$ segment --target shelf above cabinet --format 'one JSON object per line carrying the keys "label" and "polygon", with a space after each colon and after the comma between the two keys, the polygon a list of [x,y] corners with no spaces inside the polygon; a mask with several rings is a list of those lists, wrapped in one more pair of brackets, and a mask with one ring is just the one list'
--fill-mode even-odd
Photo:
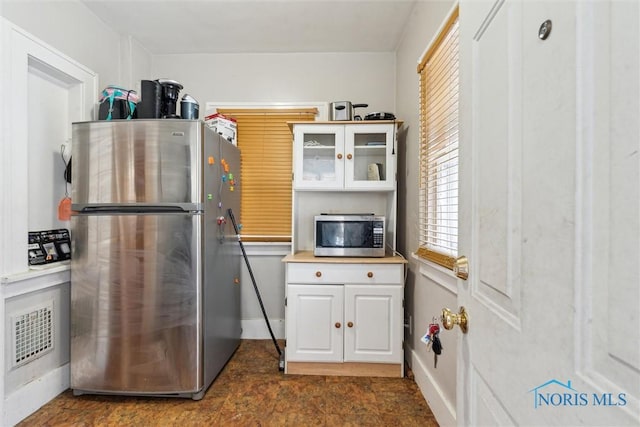
{"label": "shelf above cabinet", "polygon": [[354,263],[359,264],[406,264],[408,261],[403,257],[395,255],[376,258],[356,257],[317,257],[313,255],[313,251],[301,251],[294,254],[289,254],[282,259],[282,262],[287,263],[321,263],[344,264],[350,264]]}
{"label": "shelf above cabinet", "polygon": [[404,120],[358,120],[356,121],[315,121],[311,122],[307,121],[291,121],[287,122],[290,129],[293,132],[294,125],[301,124],[319,124],[342,125],[347,125],[345,124],[354,125],[359,125],[382,124],[396,124],[398,128],[402,126]]}
{"label": "shelf above cabinet", "polygon": [[[379,150],[384,152],[386,149],[386,145],[357,145],[354,147],[356,151],[362,150],[371,151]],[[306,146],[305,149],[307,148]]]}

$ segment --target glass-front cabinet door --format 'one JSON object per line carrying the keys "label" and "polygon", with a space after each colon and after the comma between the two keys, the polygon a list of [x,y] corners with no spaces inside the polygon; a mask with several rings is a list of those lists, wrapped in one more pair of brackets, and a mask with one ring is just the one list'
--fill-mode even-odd
{"label": "glass-front cabinet door", "polygon": [[396,151],[393,124],[361,124],[345,126],[345,188],[354,189],[394,190],[395,186],[395,165],[394,158]]}
{"label": "glass-front cabinet door", "polygon": [[296,125],[294,131],[294,185],[296,189],[341,189],[344,185],[344,125]]}
{"label": "glass-front cabinet door", "polygon": [[337,125],[320,123],[305,125],[295,125],[294,130],[294,189],[305,190],[313,189],[322,190],[356,190],[391,191],[395,190],[395,123],[383,123],[371,124],[363,122]]}

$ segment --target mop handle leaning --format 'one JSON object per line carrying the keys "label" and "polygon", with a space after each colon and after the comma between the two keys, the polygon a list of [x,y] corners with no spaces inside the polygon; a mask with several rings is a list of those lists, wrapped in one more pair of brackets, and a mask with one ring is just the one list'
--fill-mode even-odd
{"label": "mop handle leaning", "polygon": [[233,212],[231,208],[229,208],[228,213],[233,225],[235,233],[238,235],[238,241],[249,273],[258,299],[259,304],[261,309],[267,326],[273,342],[279,355],[282,355],[282,352],[278,344],[273,332],[265,310],[259,290],[251,267],[243,244],[240,235],[239,231]]}

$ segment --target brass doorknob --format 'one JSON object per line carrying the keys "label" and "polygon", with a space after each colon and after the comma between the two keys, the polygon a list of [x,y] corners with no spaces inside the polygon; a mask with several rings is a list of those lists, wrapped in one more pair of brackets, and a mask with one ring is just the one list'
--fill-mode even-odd
{"label": "brass doorknob", "polygon": [[353,156],[351,155],[353,154],[347,154],[347,159],[351,160]]}
{"label": "brass doorknob", "polygon": [[353,327],[353,322],[348,322],[347,325],[350,329],[351,328]]}
{"label": "brass doorknob", "polygon": [[336,328],[340,328],[341,327],[341,323],[340,322],[336,322],[335,325]]}
{"label": "brass doorknob", "polygon": [[453,270],[456,276],[461,279],[467,280],[469,272],[469,265],[468,260],[465,256],[461,256],[454,261],[454,266]]}
{"label": "brass doorknob", "polygon": [[337,156],[338,159],[342,159],[343,155],[340,153],[338,153]]}
{"label": "brass doorknob", "polygon": [[455,325],[459,325],[459,326],[463,333],[468,333],[468,323],[469,319],[465,307],[461,306],[458,314],[454,314],[447,308],[443,308],[442,313],[442,322],[444,329],[451,330]]}

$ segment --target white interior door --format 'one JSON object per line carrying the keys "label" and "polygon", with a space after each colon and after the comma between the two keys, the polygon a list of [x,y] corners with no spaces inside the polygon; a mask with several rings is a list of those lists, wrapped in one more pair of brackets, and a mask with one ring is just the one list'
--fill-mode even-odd
{"label": "white interior door", "polygon": [[[463,335],[458,328],[458,423],[464,425],[636,425],[640,419],[639,401],[640,389],[640,183],[639,80],[640,8],[638,2],[608,1],[500,1],[490,2],[469,1],[461,3],[461,94],[462,141],[460,147],[460,254],[469,257],[469,279],[459,281],[459,302],[469,312],[469,332]],[[551,20],[551,31],[544,41],[538,36],[542,22]]]}

